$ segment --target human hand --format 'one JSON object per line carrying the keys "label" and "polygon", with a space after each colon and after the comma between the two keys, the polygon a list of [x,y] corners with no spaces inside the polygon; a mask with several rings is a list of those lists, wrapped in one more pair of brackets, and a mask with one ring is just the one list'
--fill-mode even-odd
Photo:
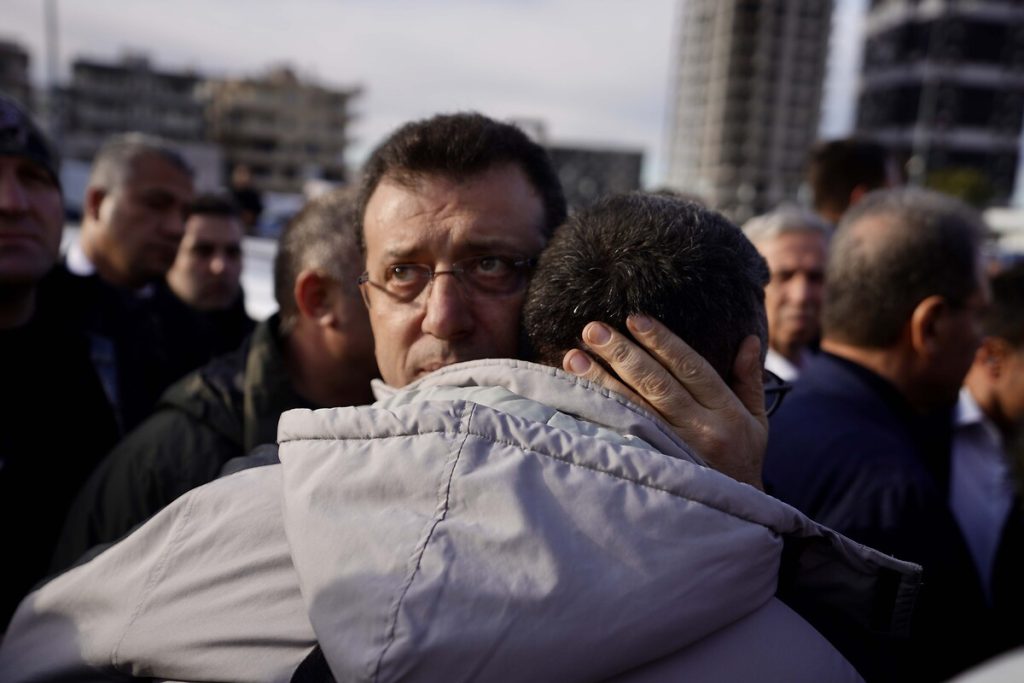
{"label": "human hand", "polygon": [[580,349],[569,350],[563,358],[563,369],[575,375],[597,382],[658,414],[712,467],[738,480],[762,489],[762,463],[768,435],[768,424],[765,412],[759,339],[753,334],[744,340],[734,362],[732,388],[728,386],[708,363],[686,343],[659,322],[647,316],[629,316],[627,325],[639,346],[609,326],[598,322],[591,322],[584,328],[582,337],[592,353],[604,360],[619,377],[613,376]]}

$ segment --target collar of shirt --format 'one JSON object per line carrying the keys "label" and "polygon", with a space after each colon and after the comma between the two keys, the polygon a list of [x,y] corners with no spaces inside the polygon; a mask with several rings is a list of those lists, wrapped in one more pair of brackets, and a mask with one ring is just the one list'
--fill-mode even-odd
{"label": "collar of shirt", "polygon": [[995,425],[985,415],[968,389],[962,388],[954,417],[955,430],[952,453],[950,496],[950,505],[970,549],[987,595],[991,601],[991,583],[992,571],[1004,524],[1012,506],[1014,492],[1010,476],[1010,469],[1004,453],[1002,437]]}
{"label": "collar of shirt", "polygon": [[97,272],[95,266],[85,253],[81,246],[80,240],[77,239],[72,242],[68,248],[66,256],[66,265],[68,269],[72,274],[83,277],[88,277],[93,275]]}
{"label": "collar of shirt", "polygon": [[[89,277],[97,275],[96,267],[82,249],[80,240],[76,239],[68,247],[65,260],[68,271],[79,277]],[[154,284],[150,283],[130,292],[134,297],[141,300],[147,300],[152,298],[156,292]]]}
{"label": "collar of shirt", "polygon": [[[770,347],[766,354],[764,365],[766,369],[772,372],[783,380],[789,382],[795,381],[800,373],[800,367]],[[802,355],[801,361],[805,360]]]}
{"label": "collar of shirt", "polygon": [[1003,450],[1003,441],[1002,436],[995,424],[986,416],[973,396],[967,388],[963,387],[960,392],[954,415],[954,426],[957,432],[970,429],[982,430],[985,436],[1000,454]]}

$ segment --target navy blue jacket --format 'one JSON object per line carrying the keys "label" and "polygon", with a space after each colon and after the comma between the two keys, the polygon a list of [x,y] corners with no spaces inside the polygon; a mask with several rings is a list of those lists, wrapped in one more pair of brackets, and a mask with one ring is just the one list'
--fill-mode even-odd
{"label": "navy blue jacket", "polygon": [[823,352],[812,360],[772,420],[763,478],[768,492],[854,540],[923,566],[923,587],[909,642],[872,642],[861,634],[842,633],[813,615],[814,605],[791,604],[811,619],[847,656],[868,680],[942,680],[998,651],[991,634],[991,618],[968,549],[948,505],[949,450],[952,412],[925,417],[916,414],[895,387],[867,368]]}

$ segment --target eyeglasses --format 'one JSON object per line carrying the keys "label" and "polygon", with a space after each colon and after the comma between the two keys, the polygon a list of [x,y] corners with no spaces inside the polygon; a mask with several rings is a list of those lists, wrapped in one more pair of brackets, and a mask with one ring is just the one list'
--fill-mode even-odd
{"label": "eyeglasses", "polygon": [[781,405],[786,394],[793,389],[793,385],[783,380],[776,374],[768,370],[763,370],[764,401],[766,416],[771,416]]}
{"label": "eyeglasses", "polygon": [[449,270],[436,271],[426,264],[396,264],[388,266],[384,274],[383,282],[374,282],[366,271],[357,280],[359,285],[368,284],[386,293],[399,303],[408,303],[417,299],[439,275],[452,275],[469,293],[487,296],[508,295],[522,290],[526,285],[529,271],[536,265],[536,258],[529,258],[487,255],[463,259],[454,262]]}

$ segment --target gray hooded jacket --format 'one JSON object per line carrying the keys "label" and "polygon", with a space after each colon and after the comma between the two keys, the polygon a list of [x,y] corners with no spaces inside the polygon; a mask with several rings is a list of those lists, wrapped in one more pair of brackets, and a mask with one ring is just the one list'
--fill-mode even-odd
{"label": "gray hooded jacket", "polygon": [[866,595],[882,575],[896,597],[890,613],[894,627],[908,616],[918,569],[860,546],[807,519],[793,508],[704,466],[662,422],[620,397],[549,367],[493,359],[450,366],[369,407],[287,412],[279,424],[280,464],[248,469],[185,494],[121,543],[37,590],[22,603],[0,651],[0,679],[12,681],[104,679],[117,674],[190,681],[286,681],[317,642],[338,681],[664,681],[857,681],[860,677],[825,639],[774,597],[785,539],[797,539],[809,559],[803,578],[824,593]]}

